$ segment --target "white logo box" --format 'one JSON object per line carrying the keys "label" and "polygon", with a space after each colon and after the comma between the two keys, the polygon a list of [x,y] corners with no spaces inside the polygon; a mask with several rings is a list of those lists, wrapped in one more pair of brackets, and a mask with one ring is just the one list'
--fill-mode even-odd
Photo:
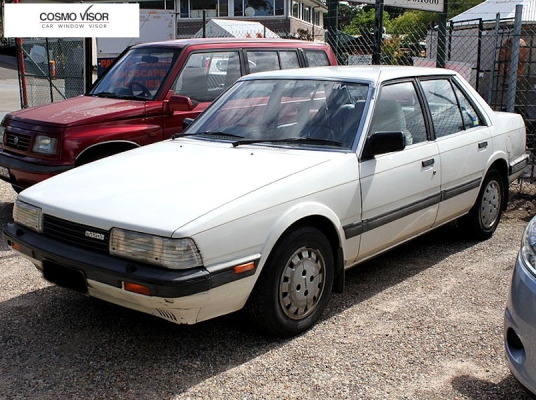
{"label": "white logo box", "polygon": [[9,3],[4,5],[4,36],[13,38],[42,37],[52,37],[56,38],[65,37],[71,38],[76,37],[139,37],[139,4],[71,3],[56,3],[52,4],[42,3]]}

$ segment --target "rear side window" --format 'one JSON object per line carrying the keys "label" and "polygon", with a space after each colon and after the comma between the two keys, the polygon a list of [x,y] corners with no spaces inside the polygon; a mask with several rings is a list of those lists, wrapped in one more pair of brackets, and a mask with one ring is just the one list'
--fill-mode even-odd
{"label": "rear side window", "polygon": [[277,51],[248,51],[247,56],[248,64],[250,72],[251,73],[266,71],[276,70],[280,69],[278,56]]}
{"label": "rear side window", "polygon": [[464,128],[467,129],[474,127],[483,125],[478,114],[473,106],[462,91],[454,85],[454,89],[460,105],[462,113],[462,117],[464,124]]}
{"label": "rear side window", "polygon": [[312,50],[304,50],[305,55],[308,63],[308,66],[312,67],[315,66],[326,66],[330,65],[330,63],[327,55],[324,51]]}
{"label": "rear side window", "polygon": [[300,67],[298,57],[298,55],[296,51],[280,51],[279,53],[281,64],[281,69],[298,68]]}
{"label": "rear side window", "polygon": [[454,92],[453,88],[449,79],[441,79],[425,80],[421,82],[431,113],[435,134],[437,138],[456,133],[463,130],[464,126],[459,107],[457,98]]}

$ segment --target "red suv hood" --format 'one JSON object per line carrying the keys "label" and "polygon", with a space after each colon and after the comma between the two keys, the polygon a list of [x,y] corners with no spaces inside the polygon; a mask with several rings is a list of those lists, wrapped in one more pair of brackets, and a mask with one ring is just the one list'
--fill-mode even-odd
{"label": "red suv hood", "polygon": [[141,101],[103,98],[88,96],[80,96],[42,106],[34,107],[13,112],[9,114],[12,119],[35,123],[40,125],[59,126],[63,127],[70,126],[83,125],[127,118],[137,116],[141,116],[145,111],[145,102]]}

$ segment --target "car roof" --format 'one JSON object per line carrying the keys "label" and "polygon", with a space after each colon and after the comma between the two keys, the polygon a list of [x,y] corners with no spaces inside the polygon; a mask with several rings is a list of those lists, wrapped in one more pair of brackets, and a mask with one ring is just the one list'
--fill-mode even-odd
{"label": "car roof", "polygon": [[257,38],[192,38],[188,39],[179,39],[139,44],[134,46],[134,48],[157,47],[165,47],[182,48],[195,45],[224,45],[227,47],[247,47],[252,46],[257,47],[261,47],[273,45],[283,47],[291,47],[295,48],[304,47],[310,48],[313,47],[317,47],[321,48],[327,45],[323,43],[318,43],[299,40],[287,39]]}
{"label": "car roof", "polygon": [[240,80],[265,79],[275,78],[302,79],[321,79],[378,82],[391,80],[401,78],[446,75],[457,75],[455,71],[439,68],[423,67],[405,66],[371,65],[361,66],[332,66],[268,71],[251,74],[240,78]]}

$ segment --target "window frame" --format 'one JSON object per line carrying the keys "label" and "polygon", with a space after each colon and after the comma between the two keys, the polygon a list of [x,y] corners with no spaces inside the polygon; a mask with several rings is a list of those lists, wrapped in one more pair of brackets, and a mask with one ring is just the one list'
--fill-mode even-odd
{"label": "window frame", "polygon": [[[436,140],[442,137],[446,137],[466,131],[469,129],[480,127],[489,127],[489,120],[485,116],[480,106],[475,102],[473,98],[468,92],[453,75],[436,75],[432,76],[420,76],[416,78],[422,94],[423,101],[425,103],[430,125],[431,140]],[[456,100],[458,111],[464,127],[464,129],[456,132],[438,137],[436,134],[431,111],[422,83],[431,80],[445,80],[449,82]],[[458,97],[455,89],[458,89],[477,114],[480,122],[479,126],[474,126],[467,128],[465,126],[465,122],[463,118],[462,109],[460,104],[460,100]]]}

